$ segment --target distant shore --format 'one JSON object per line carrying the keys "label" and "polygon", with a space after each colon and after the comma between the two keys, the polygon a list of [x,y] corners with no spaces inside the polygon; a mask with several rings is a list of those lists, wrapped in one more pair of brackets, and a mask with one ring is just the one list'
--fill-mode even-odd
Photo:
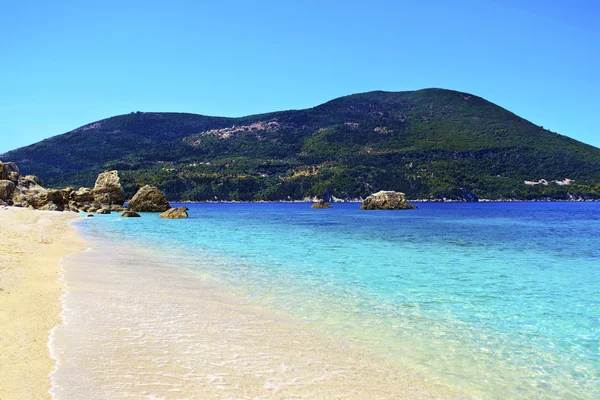
{"label": "distant shore", "polygon": [[[454,200],[448,199],[444,200],[434,199],[407,199],[406,202],[419,203],[498,203],[509,202],[513,203],[518,202],[526,203],[549,202],[571,202],[575,203],[586,202],[600,202],[600,199],[571,199],[567,200],[563,199],[555,199],[545,198],[543,199],[528,200],[518,199],[480,199],[476,202],[471,202],[459,200]],[[253,201],[219,200],[191,201],[177,201],[171,200],[170,203],[185,204],[217,204],[221,203],[230,204],[252,204],[287,203],[313,203],[318,201],[318,199],[305,198],[307,199],[295,200]],[[352,199],[348,200],[338,199],[331,202],[332,203],[361,203],[364,199]]]}
{"label": "distant shore", "polygon": [[61,279],[61,259],[69,254],[80,251],[84,245],[68,222],[77,218],[75,214],[46,211],[36,211],[13,207],[0,207],[0,234],[2,241],[0,248],[0,349],[0,399],[50,399],[49,390],[51,385],[49,376],[54,364],[47,345],[50,331],[60,322],[61,305],[60,298],[64,289],[64,283]]}

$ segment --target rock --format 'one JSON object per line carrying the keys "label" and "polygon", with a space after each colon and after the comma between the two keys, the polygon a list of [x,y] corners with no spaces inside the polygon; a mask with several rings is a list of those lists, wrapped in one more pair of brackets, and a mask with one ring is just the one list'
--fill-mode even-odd
{"label": "rock", "polygon": [[98,175],[94,188],[92,190],[93,196],[93,200],[95,203],[113,205],[111,204],[123,205],[125,198],[125,194],[121,185],[119,176],[118,175],[118,171],[114,170],[112,171],[105,171]]}
{"label": "rock", "polygon": [[138,190],[138,191],[128,203],[128,209],[132,211],[143,212],[162,212],[166,211],[171,207],[163,193],[157,188],[153,186],[146,185]]}
{"label": "rock", "polygon": [[17,182],[17,186],[21,188],[40,187],[42,187],[42,185],[38,183],[39,179],[37,180],[33,178],[37,178],[33,175],[29,175],[25,177],[19,177]]}
{"label": "rock", "polygon": [[15,189],[15,185],[12,181],[8,180],[0,180],[0,201],[8,201],[11,197],[12,196]]}
{"label": "rock", "polygon": [[9,180],[16,184],[18,182],[20,175],[19,169],[16,163],[12,162],[6,162],[4,163],[0,161],[0,180]]}
{"label": "rock", "polygon": [[127,211],[127,208],[123,206],[119,205],[112,205],[109,207],[110,211],[121,212]]}
{"label": "rock", "polygon": [[394,210],[417,209],[417,207],[406,202],[405,195],[404,193],[392,191],[381,191],[367,197],[363,202],[360,208],[362,210]]}
{"label": "rock", "polygon": [[478,202],[479,200],[477,196],[471,192],[468,188],[463,187],[461,188],[462,196],[463,200],[467,202]]}
{"label": "rock", "polygon": [[96,214],[111,214],[111,211],[109,209],[103,208],[101,208],[96,211]]}
{"label": "rock", "polygon": [[94,215],[92,214],[87,214],[86,217],[94,217]]}
{"label": "rock", "polygon": [[21,179],[15,189],[12,199],[13,205],[21,207],[26,207],[43,210],[63,211],[67,202],[62,191],[50,189],[46,189],[39,185],[35,181],[28,179]]}
{"label": "rock", "polygon": [[94,201],[94,195],[91,188],[81,187],[75,191],[71,192],[70,196],[72,201],[76,202],[77,203],[90,203]]}
{"label": "rock", "polygon": [[331,204],[328,202],[324,200],[319,200],[310,207],[312,208],[319,209],[323,209],[332,208]]}
{"label": "rock", "polygon": [[183,206],[184,207],[175,208],[171,208],[168,210],[164,212],[159,215],[160,218],[179,219],[184,218],[188,218],[187,207]]}
{"label": "rock", "polygon": [[44,184],[42,180],[38,177],[35,175],[27,175],[25,176],[20,178],[19,180],[21,179],[28,180],[32,181],[41,186],[44,186]]}
{"label": "rock", "polygon": [[125,217],[140,217],[140,216],[137,212],[131,211],[126,211],[120,216]]}

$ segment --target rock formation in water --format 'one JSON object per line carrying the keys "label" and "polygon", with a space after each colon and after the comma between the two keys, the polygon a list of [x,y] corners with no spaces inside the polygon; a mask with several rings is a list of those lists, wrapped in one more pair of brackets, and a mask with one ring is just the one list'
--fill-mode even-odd
{"label": "rock formation in water", "polygon": [[138,191],[128,203],[128,209],[132,211],[141,212],[163,212],[169,210],[171,207],[165,196],[157,187],[146,185],[141,188]]}
{"label": "rock formation in water", "polygon": [[160,218],[175,219],[179,219],[188,218],[187,207],[183,206],[183,207],[176,208],[174,207],[164,212],[159,215]]}
{"label": "rock formation in water", "polygon": [[126,211],[120,216],[128,218],[129,217],[142,217],[137,212],[131,211]]}
{"label": "rock formation in water", "polygon": [[331,204],[328,202],[324,200],[319,200],[310,207],[312,208],[319,209],[323,209],[332,208]]}
{"label": "rock formation in water", "polygon": [[362,210],[394,210],[417,209],[417,207],[406,202],[405,194],[400,192],[390,191],[381,191],[367,197],[363,202],[360,208]]}

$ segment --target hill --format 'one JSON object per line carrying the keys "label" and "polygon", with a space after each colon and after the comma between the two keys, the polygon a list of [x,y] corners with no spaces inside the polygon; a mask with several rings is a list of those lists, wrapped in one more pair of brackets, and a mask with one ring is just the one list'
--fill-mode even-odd
{"label": "hill", "polygon": [[0,160],[17,162],[23,174],[36,173],[51,187],[91,186],[98,173],[107,169],[118,169],[127,194],[131,196],[140,185],[152,184],[161,188],[171,200],[283,200],[330,194],[340,198],[363,197],[380,189],[404,191],[408,198],[461,199],[470,191],[481,198],[535,199],[548,197],[562,199],[575,197],[600,198],[600,149],[544,129],[482,98],[469,94],[439,88],[405,92],[370,92],[342,97],[310,109],[285,111],[237,118],[212,117],[193,114],[150,112],[137,112],[105,119],[0,156]]}

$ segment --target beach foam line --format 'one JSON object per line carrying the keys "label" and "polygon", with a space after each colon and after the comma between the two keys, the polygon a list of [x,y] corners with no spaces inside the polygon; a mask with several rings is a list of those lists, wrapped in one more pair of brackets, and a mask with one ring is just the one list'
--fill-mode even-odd
{"label": "beach foam line", "polygon": [[54,328],[50,344],[56,364],[52,377],[52,397],[58,400],[82,398],[332,398],[466,398],[438,385],[426,382],[410,369],[388,362],[368,350],[341,338],[319,332],[281,313],[250,301],[242,295],[216,282],[173,265],[172,260],[127,246],[120,245],[90,234],[84,238],[91,244],[91,250],[63,258],[64,275],[68,290],[63,297],[63,323]]}

